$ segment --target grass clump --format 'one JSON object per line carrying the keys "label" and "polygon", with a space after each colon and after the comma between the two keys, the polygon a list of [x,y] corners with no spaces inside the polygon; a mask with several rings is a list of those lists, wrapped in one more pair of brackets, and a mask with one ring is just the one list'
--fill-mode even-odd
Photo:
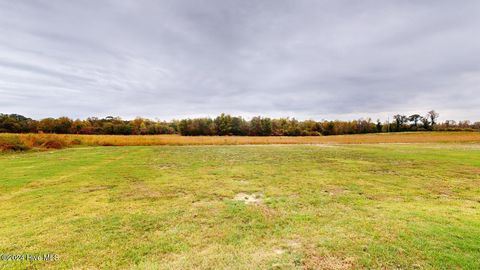
{"label": "grass clump", "polygon": [[30,147],[29,147],[22,142],[18,137],[0,137],[0,151],[4,152],[13,151],[25,151],[30,149]]}
{"label": "grass clump", "polygon": [[61,149],[65,146],[64,145],[61,141],[55,140],[49,140],[47,141],[41,145],[43,148],[50,149]]}

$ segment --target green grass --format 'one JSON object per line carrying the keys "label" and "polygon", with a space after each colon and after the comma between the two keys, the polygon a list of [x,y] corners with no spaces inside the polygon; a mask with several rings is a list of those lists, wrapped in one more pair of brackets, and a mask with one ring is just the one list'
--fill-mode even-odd
{"label": "green grass", "polygon": [[[105,269],[281,269],[304,268],[321,269],[378,268],[395,269],[480,269],[480,146],[476,144],[409,145],[291,146],[161,146],[73,148],[55,151],[0,154],[0,254],[55,253],[61,257],[56,262],[22,262],[0,261],[0,268]],[[262,203],[248,205],[232,199],[239,193],[259,193],[263,195]]]}

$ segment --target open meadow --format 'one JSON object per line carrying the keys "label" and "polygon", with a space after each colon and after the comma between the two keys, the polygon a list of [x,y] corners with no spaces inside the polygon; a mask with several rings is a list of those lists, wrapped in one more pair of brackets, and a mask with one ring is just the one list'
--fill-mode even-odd
{"label": "open meadow", "polygon": [[[466,133],[469,139],[456,141],[444,133],[432,134],[431,140],[442,143],[418,144],[337,144],[346,137],[314,137],[304,139],[317,143],[324,139],[336,144],[302,145],[207,145],[175,146],[75,147],[57,150],[0,153],[0,254],[57,254],[57,261],[0,261],[0,268],[11,269],[293,269],[480,269],[480,146],[477,133]],[[412,142],[413,135],[425,140],[425,134],[408,134],[400,141],[398,135],[358,135],[353,141],[368,138],[389,138],[387,142]],[[247,138],[212,137],[216,140],[247,140]],[[196,137],[176,137],[188,141]]]}

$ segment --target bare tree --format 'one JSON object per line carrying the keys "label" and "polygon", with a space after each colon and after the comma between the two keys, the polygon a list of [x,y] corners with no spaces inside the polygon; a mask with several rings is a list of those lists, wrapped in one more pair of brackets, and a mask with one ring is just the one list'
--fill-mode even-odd
{"label": "bare tree", "polygon": [[427,115],[426,117],[421,117],[420,120],[422,122],[424,130],[425,129],[429,129],[430,125],[429,119]]}
{"label": "bare tree", "polygon": [[427,117],[430,118],[431,125],[434,126],[436,123],[437,118],[438,120],[439,115],[438,113],[433,110],[432,110],[427,113]]}

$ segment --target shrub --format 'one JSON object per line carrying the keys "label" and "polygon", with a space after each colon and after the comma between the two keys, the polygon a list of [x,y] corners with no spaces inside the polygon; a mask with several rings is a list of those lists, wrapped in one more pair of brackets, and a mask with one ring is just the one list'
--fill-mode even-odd
{"label": "shrub", "polygon": [[78,145],[82,144],[82,141],[81,140],[77,138],[78,139],[74,139],[69,143],[72,145]]}
{"label": "shrub", "polygon": [[44,148],[51,149],[59,149],[63,148],[63,146],[62,142],[55,140],[49,140],[42,144],[43,149]]}
{"label": "shrub", "polygon": [[11,137],[13,138],[0,138],[0,151],[25,151],[31,149],[27,146],[16,137]]}
{"label": "shrub", "polygon": [[26,135],[28,136],[22,138],[22,141],[31,148],[35,147],[39,147],[46,142],[45,135],[41,134],[36,135],[38,134],[33,135],[33,134]]}
{"label": "shrub", "polygon": [[105,146],[116,146],[112,143],[108,142],[102,142],[98,145]]}

